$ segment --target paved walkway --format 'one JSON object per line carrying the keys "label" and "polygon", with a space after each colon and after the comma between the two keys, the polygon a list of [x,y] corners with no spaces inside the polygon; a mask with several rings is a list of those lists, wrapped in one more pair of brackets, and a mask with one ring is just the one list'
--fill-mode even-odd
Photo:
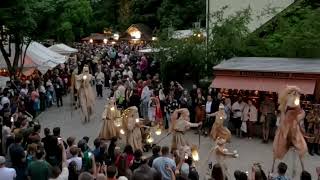
{"label": "paved walkway", "polygon": [[[73,135],[78,140],[85,136],[90,137],[90,143],[91,145],[101,129],[102,124],[101,115],[104,109],[108,92],[104,91],[105,98],[96,98],[95,111],[95,118],[90,123],[84,124],[82,122],[80,110],[72,110],[69,96],[64,98],[64,106],[59,108],[53,107],[42,113],[38,118],[43,128],[48,127],[51,129],[55,127],[61,127],[61,135],[66,138]],[[232,150],[237,150],[240,155],[240,157],[236,159],[232,159],[228,160],[229,171],[232,174],[236,170],[248,171],[250,172],[252,164],[255,162],[261,163],[266,173],[271,169],[272,159],[272,144],[262,144],[260,139],[255,139],[251,140],[245,139],[240,139],[233,137],[231,143],[227,146]],[[209,138],[201,137],[200,156],[200,162],[197,163],[197,168],[201,176],[203,177],[205,173],[206,163],[203,163],[204,158],[205,160],[208,152],[213,145]],[[320,156],[312,156],[306,155],[305,162],[306,170],[312,173],[313,179],[316,179],[316,173],[315,168],[320,166]],[[190,143],[198,145],[198,135],[195,135],[191,129],[186,135]],[[290,153],[283,161],[288,164],[289,171],[291,171],[293,166],[293,158]],[[166,137],[160,144],[170,146],[171,140],[171,136]],[[296,165],[298,169],[297,173],[300,174],[300,165],[297,159]],[[155,137],[155,142],[167,133],[163,132],[161,136]],[[294,178],[298,180],[298,177]]]}

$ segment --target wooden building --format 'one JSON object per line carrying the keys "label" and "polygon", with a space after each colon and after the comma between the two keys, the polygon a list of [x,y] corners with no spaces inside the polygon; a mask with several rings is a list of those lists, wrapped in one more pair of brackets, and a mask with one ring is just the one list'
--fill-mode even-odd
{"label": "wooden building", "polygon": [[280,93],[286,86],[297,86],[301,89],[303,94],[308,95],[314,95],[317,104],[320,102],[320,59],[311,59],[289,58],[258,57],[257,57],[234,57],[219,64],[213,67],[215,77],[212,86],[216,88],[228,89],[249,90]]}

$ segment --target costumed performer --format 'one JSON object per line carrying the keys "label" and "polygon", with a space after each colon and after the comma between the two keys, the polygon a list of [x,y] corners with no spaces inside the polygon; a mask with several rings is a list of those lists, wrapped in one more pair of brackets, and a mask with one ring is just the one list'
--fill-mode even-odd
{"label": "costumed performer", "polygon": [[[239,155],[236,150],[232,152],[231,152],[225,147],[226,141],[225,139],[221,137],[217,137],[216,142],[216,146],[211,149],[208,156],[207,160],[204,162],[207,162],[207,172],[208,174],[211,173],[212,167],[217,163],[221,165],[223,171],[223,175],[226,176],[228,176],[228,170],[226,162],[226,158],[237,158]],[[225,179],[225,178],[226,177],[222,178]]]}
{"label": "costumed performer", "polygon": [[219,109],[217,112],[210,114],[207,115],[210,117],[214,117],[215,115],[215,121],[211,129],[210,135],[214,142],[215,141],[216,141],[218,137],[220,137],[224,139],[228,142],[230,141],[231,137],[231,133],[228,128],[224,127],[224,122],[227,118],[227,116],[225,112],[225,108],[223,104],[221,104],[219,105]]}
{"label": "costumed performer", "polygon": [[185,146],[189,146],[189,144],[187,140],[185,139],[184,134],[190,127],[198,127],[203,124],[201,123],[203,122],[197,123],[190,123],[190,114],[188,110],[189,109],[183,108],[182,109],[178,109],[174,111],[171,117],[172,126],[171,127],[171,131],[173,135],[172,138],[172,143],[171,148],[179,150]]}
{"label": "costumed performer", "polygon": [[75,87],[79,88],[77,89],[79,96],[80,106],[85,119],[84,118],[84,122],[89,122],[91,117],[93,113],[93,108],[95,99],[93,91],[91,84],[93,77],[89,72],[89,68],[86,64],[83,68],[83,72],[79,75],[76,76],[76,78],[78,85]]}
{"label": "costumed performer", "polygon": [[142,125],[139,117],[138,108],[135,106],[131,106],[124,111],[122,117],[123,115],[123,127],[126,132],[126,138],[127,144],[131,145],[134,151],[139,149],[139,150],[143,151],[142,138],[141,127],[144,125]]}
{"label": "costumed performer", "polygon": [[102,115],[103,123],[103,125],[100,131],[99,136],[99,137],[104,139],[109,140],[115,137],[119,138],[119,133],[115,124],[116,118],[120,118],[120,111],[117,110],[117,107],[114,99],[109,99],[104,111]]}
{"label": "costumed performer", "polygon": [[[288,86],[279,96],[278,100],[280,113],[280,124],[277,130],[273,143],[273,158],[272,173],[274,170],[275,159],[282,159],[287,153],[291,147],[294,147],[296,151],[299,155],[300,162],[303,170],[304,170],[304,165],[302,159],[308,149],[303,135],[301,131],[300,121],[304,119],[306,113],[301,109],[300,104],[300,88],[293,86]],[[295,169],[293,169],[293,177],[295,174]]]}

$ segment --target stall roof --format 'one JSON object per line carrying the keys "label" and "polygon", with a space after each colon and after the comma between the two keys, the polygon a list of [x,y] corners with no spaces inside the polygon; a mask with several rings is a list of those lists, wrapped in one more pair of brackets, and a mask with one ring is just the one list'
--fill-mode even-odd
{"label": "stall roof", "polygon": [[74,48],[73,48],[61,43],[62,44],[56,44],[49,47],[49,49],[62,55],[70,55],[70,54],[78,52],[78,50]]}
{"label": "stall roof", "polygon": [[263,57],[235,57],[228,60],[226,60],[217,65],[212,68],[215,70],[222,70],[241,71],[245,71],[266,72],[278,72],[297,73],[316,74],[320,74],[320,59],[295,58],[285,58]]}

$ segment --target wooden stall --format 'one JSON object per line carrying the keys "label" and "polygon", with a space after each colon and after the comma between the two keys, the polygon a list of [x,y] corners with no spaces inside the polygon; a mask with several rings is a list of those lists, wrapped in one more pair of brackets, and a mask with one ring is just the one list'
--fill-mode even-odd
{"label": "wooden stall", "polygon": [[305,97],[308,97],[308,101],[312,101],[312,103],[319,103],[320,99],[320,59],[309,59],[287,58],[252,57],[235,57],[222,62],[213,68],[215,77],[211,85],[216,88],[234,90],[246,90],[258,92],[279,93],[287,86],[298,86],[301,90]]}

